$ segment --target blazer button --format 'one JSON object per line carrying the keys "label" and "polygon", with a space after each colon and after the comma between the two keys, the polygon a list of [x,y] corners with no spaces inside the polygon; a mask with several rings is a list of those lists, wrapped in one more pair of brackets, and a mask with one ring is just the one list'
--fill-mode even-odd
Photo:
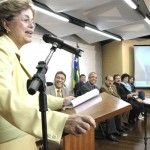
{"label": "blazer button", "polygon": [[53,138],[52,137],[51,133],[50,135],[48,135],[49,138]]}
{"label": "blazer button", "polygon": [[57,135],[53,135],[52,138],[55,139],[57,138]]}

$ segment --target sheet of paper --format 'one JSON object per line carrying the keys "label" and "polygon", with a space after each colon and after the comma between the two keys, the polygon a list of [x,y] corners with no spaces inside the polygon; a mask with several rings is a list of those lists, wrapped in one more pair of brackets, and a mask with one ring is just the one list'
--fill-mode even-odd
{"label": "sheet of paper", "polygon": [[65,105],[63,109],[69,108],[73,108],[77,106],[90,99],[98,95],[99,95],[99,90],[98,89],[94,89],[90,91],[74,99],[68,104],[66,106]]}

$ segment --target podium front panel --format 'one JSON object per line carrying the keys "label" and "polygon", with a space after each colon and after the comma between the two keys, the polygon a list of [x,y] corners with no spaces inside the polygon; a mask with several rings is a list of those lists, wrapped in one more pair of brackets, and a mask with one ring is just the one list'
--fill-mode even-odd
{"label": "podium front panel", "polygon": [[[115,116],[131,110],[132,108],[132,106],[128,103],[122,100],[104,92],[93,98],[83,103],[76,107],[71,109],[67,109],[64,111],[61,112],[69,114],[74,114],[89,115],[95,119],[96,123],[98,123],[107,119],[111,118]],[[81,137],[77,137],[70,135],[68,135],[63,138],[64,140],[64,149],[62,150],[94,150],[95,148],[94,129],[92,129],[85,134],[80,136]]]}

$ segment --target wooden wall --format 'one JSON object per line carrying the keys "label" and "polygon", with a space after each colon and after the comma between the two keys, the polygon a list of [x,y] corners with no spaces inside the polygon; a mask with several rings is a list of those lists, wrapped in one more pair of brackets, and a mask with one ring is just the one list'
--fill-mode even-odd
{"label": "wooden wall", "polygon": [[[120,41],[122,42],[115,41],[102,46],[102,76],[103,82],[105,77],[107,75],[121,74],[126,73],[127,73],[130,75],[134,75],[134,51],[133,46],[136,45],[150,45],[150,39],[138,38],[139,39],[128,40]],[[148,89],[145,91],[149,93],[150,96],[150,90]]]}

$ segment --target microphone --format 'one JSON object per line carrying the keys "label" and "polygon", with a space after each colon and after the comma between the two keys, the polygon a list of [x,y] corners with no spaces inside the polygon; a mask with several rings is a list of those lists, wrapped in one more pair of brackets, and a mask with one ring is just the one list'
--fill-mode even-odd
{"label": "microphone", "polygon": [[79,48],[76,48],[69,45],[65,43],[64,42],[63,40],[48,33],[43,35],[43,40],[47,43],[51,43],[52,45],[55,41],[58,45],[58,48],[63,49],[67,51],[73,53],[71,54],[75,54],[81,57],[82,53],[83,52],[85,52]]}

